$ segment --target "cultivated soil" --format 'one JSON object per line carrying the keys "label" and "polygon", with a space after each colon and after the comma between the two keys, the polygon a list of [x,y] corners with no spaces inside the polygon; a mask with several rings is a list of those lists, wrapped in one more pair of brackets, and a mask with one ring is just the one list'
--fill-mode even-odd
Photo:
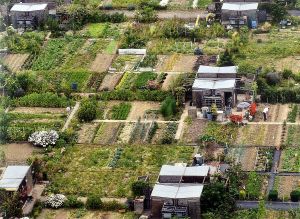
{"label": "cultivated soil", "polygon": [[5,65],[7,65],[9,69],[13,72],[15,72],[20,71],[22,67],[28,58],[29,56],[29,54],[9,54],[5,56],[3,60]]}
{"label": "cultivated soil", "polygon": [[10,110],[10,112],[18,113],[35,114],[42,114],[46,113],[53,114],[64,114],[66,113],[66,109],[64,108],[51,108],[33,107],[18,107]]}
{"label": "cultivated soil", "polygon": [[173,65],[172,71],[177,72],[183,72],[188,73],[193,72],[193,70],[198,58],[197,56],[189,55],[180,55],[180,56],[177,62],[175,62],[174,67]]}
{"label": "cultivated soil", "polygon": [[114,90],[115,87],[119,82],[122,77],[123,74],[121,73],[110,73],[106,74],[100,86],[99,90],[101,91],[106,90],[106,89],[110,91]]}
{"label": "cultivated soil", "polygon": [[36,147],[35,147],[28,143],[10,143],[12,144],[7,144],[0,146],[0,149],[3,149],[5,156],[7,162],[26,162],[27,159],[32,155],[34,151],[38,151],[39,149]]}
{"label": "cultivated soil", "polygon": [[103,54],[97,54],[96,58],[95,59],[92,63],[90,69],[92,71],[99,72],[99,73],[107,71],[109,67],[110,67],[115,55]]}
{"label": "cultivated soil", "polygon": [[176,74],[171,74],[169,73],[166,77],[166,78],[163,83],[161,89],[165,91],[169,90],[169,87],[174,80],[177,80],[175,79],[179,76]]}
{"label": "cultivated soil", "polygon": [[200,135],[204,132],[206,125],[207,121],[205,120],[199,119],[195,119],[197,120],[193,120],[191,124],[189,124],[185,123],[184,128],[183,134],[182,137],[182,141],[186,143],[197,143],[197,141]]}
{"label": "cultivated soil", "polygon": [[278,176],[276,180],[278,180],[278,188],[279,198],[281,199],[285,198],[285,200],[289,199],[291,191],[292,191],[300,187],[300,177],[298,176]]}
{"label": "cultivated soil", "polygon": [[127,118],[127,120],[138,120],[140,117],[143,121],[145,113],[148,110],[159,110],[160,106],[161,105],[157,102],[139,101],[135,101],[130,103],[132,103],[132,105],[131,110]]}
{"label": "cultivated soil", "polygon": [[99,125],[98,123],[85,123],[87,124],[82,124],[79,131],[78,132],[78,143],[92,143],[96,130]]}
{"label": "cultivated soil", "polygon": [[115,143],[122,129],[122,124],[120,123],[112,123],[106,122],[108,123],[102,123],[99,128],[94,139],[94,143],[104,145],[112,144]]}

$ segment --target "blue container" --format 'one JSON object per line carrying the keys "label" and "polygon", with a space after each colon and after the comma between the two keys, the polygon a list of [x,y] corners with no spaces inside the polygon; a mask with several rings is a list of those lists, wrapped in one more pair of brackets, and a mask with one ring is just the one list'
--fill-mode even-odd
{"label": "blue container", "polygon": [[210,122],[212,120],[212,116],[213,116],[211,112],[207,112],[206,116],[207,114],[207,118]]}
{"label": "blue container", "polygon": [[72,83],[71,86],[72,90],[77,90],[78,88],[78,84],[76,83]]}

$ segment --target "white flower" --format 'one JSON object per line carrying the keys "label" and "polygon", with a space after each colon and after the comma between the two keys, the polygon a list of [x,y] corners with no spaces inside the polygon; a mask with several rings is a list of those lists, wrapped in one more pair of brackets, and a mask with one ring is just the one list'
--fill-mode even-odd
{"label": "white flower", "polygon": [[49,196],[48,196],[46,201],[45,204],[47,206],[53,208],[57,208],[62,207],[65,201],[66,201],[66,197],[64,195],[60,194],[53,194]]}
{"label": "white flower", "polygon": [[28,141],[32,143],[37,146],[47,147],[47,146],[51,145],[55,145],[56,141],[58,140],[59,136],[57,132],[53,130],[49,130],[51,131],[38,131],[33,133],[28,139]]}

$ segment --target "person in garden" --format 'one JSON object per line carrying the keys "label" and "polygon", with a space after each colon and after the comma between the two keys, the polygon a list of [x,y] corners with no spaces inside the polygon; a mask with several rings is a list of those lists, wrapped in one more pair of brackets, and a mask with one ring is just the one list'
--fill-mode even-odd
{"label": "person in garden", "polygon": [[265,121],[267,121],[268,111],[269,111],[269,107],[266,106],[263,111],[264,122]]}

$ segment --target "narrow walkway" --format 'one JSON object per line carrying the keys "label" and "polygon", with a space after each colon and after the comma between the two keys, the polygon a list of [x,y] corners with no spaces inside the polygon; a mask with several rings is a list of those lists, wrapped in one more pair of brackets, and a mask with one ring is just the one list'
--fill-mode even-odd
{"label": "narrow walkway", "polygon": [[188,108],[189,104],[187,103],[186,102],[184,110],[179,121],[179,124],[175,135],[175,139],[178,140],[180,139],[183,131],[184,125],[184,121],[185,119],[188,115]]}
{"label": "narrow walkway", "polygon": [[[251,125],[255,125],[253,124],[258,125],[256,124],[261,125],[281,125],[284,123],[282,122],[249,122],[246,124]],[[286,122],[287,125],[300,125],[300,122],[290,123],[292,122]]]}
{"label": "narrow walkway", "polygon": [[[300,208],[300,203],[298,202],[281,202],[277,201],[279,202],[265,202],[266,206],[267,209],[278,210],[285,210],[296,209]],[[241,208],[248,209],[258,208],[259,201],[237,201],[237,207]]]}
{"label": "narrow walkway", "polygon": [[[94,120],[91,122],[98,123],[104,122],[109,123],[131,123],[138,122],[138,120],[110,120],[107,119],[103,120]],[[155,122],[160,123],[173,123],[171,122],[179,123],[179,121],[170,121],[158,120],[154,120]],[[139,122],[144,123],[150,123],[154,121],[151,120],[143,120],[142,122],[142,120]]]}
{"label": "narrow walkway", "polygon": [[268,186],[267,190],[267,194],[273,189],[275,181],[275,178],[277,174],[277,170],[280,159],[281,154],[281,150],[275,150],[275,152],[273,158],[272,166],[271,171],[269,178]]}
{"label": "narrow walkway", "polygon": [[62,131],[65,131],[68,127],[72,119],[79,108],[80,104],[80,102],[76,102],[76,103],[72,111],[68,117],[67,120],[62,129]]}
{"label": "narrow walkway", "polygon": [[33,188],[32,193],[33,200],[29,202],[26,202],[22,209],[23,215],[29,215],[31,213],[36,202],[41,199],[41,196],[46,186],[45,184],[35,184]]}

